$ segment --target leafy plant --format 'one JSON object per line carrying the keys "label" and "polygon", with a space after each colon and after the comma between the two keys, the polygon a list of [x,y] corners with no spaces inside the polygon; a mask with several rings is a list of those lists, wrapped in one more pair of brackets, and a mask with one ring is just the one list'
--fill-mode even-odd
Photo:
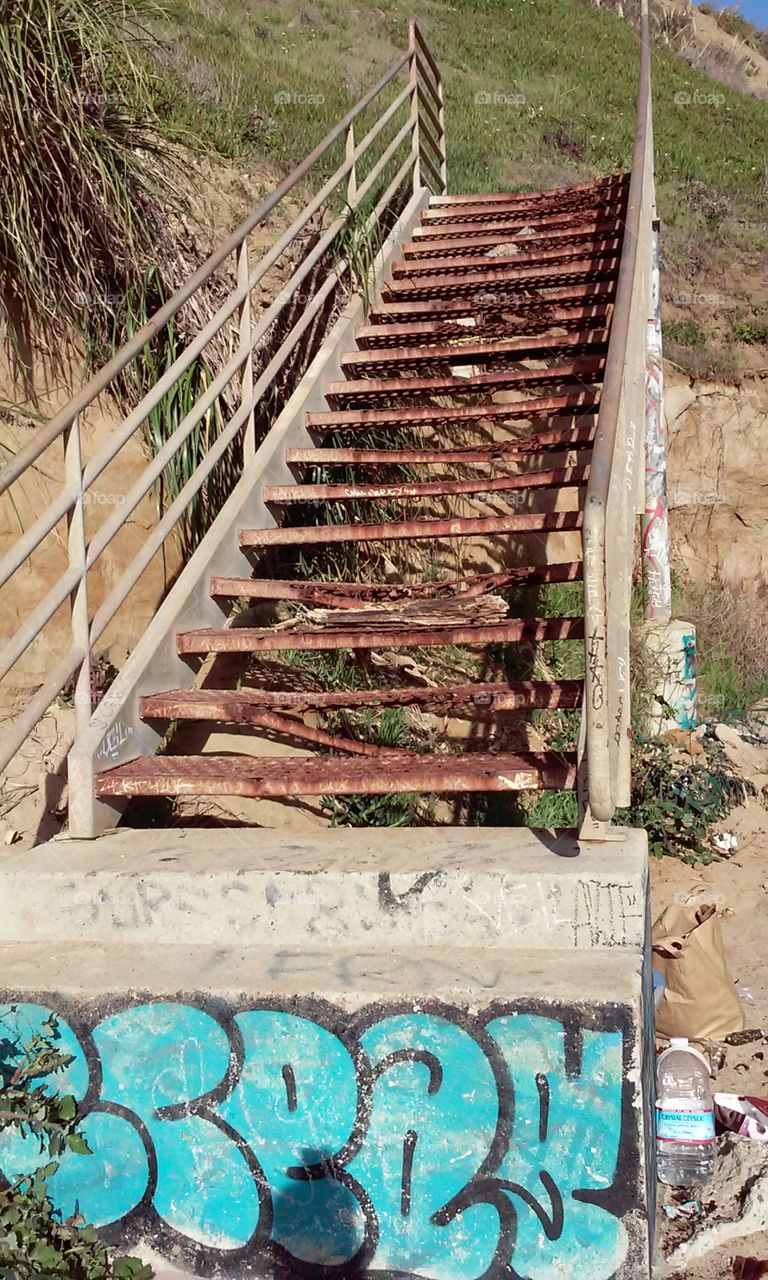
{"label": "leafy plant", "polygon": [[682,319],[668,319],[664,321],[664,336],[671,343],[700,350],[706,346],[707,340],[706,334],[699,324],[691,317],[686,317]]}
{"label": "leafy plant", "polygon": [[122,1256],[110,1258],[108,1250],[101,1244],[95,1230],[77,1213],[65,1220],[54,1207],[47,1187],[66,1151],[84,1157],[91,1153],[85,1138],[77,1130],[77,1105],[72,1095],[51,1090],[49,1078],[64,1069],[73,1059],[58,1048],[59,1030],[54,1015],[45,1020],[24,1045],[10,1023],[17,1010],[13,1005],[0,1020],[0,1030],[7,1033],[0,1042],[0,1131],[10,1128],[38,1140],[40,1154],[46,1153],[50,1160],[34,1171],[12,1180],[0,1189],[0,1280],[30,1280],[34,1277],[61,1277],[70,1280],[151,1280],[154,1272],[135,1257]]}
{"label": "leafy plant", "polygon": [[653,856],[672,855],[687,863],[710,862],[716,855],[711,826],[754,792],[752,785],[736,775],[716,740],[710,736],[703,739],[706,760],[699,763],[678,758],[665,738],[649,739],[638,733],[635,739],[632,773],[632,802],[626,811],[617,811],[615,822],[647,829],[650,851]]}
{"label": "leafy plant", "polygon": [[[144,425],[145,440],[153,457],[159,452],[206,392],[213,378],[203,357],[198,357],[178,379],[148,416]],[[182,552],[187,556],[193,552],[231,492],[237,477],[234,444],[225,453],[197,493],[188,503],[176,526],[176,536]],[[158,486],[158,506],[161,513],[173,503],[206,456],[221,428],[221,403],[217,398],[188,434],[162,472]],[[127,401],[134,404],[162,378],[176,361],[181,344],[175,323],[172,319],[154,340],[146,345],[123,374],[121,391]],[[164,284],[159,270],[153,266],[143,273],[140,281],[129,289],[115,317],[112,342],[114,349],[140,329],[164,300]]]}
{"label": "leafy plant", "polygon": [[370,211],[363,206],[355,208],[349,205],[347,223],[338,236],[335,246],[336,265],[348,264],[352,287],[362,295],[366,314],[369,308],[371,299],[370,294],[375,260],[381,248],[381,232],[378,219],[373,218]]}
{"label": "leafy plant", "polygon": [[768,321],[764,321],[753,319],[733,321],[731,328],[732,336],[738,341],[750,344],[757,343],[768,344]]}

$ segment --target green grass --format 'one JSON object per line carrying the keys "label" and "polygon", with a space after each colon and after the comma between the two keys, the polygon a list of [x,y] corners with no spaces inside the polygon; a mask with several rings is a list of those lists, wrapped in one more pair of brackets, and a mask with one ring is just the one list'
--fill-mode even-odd
{"label": "green grass", "polygon": [[[639,38],[620,18],[575,0],[526,0],[514,6],[503,0],[463,0],[460,14],[444,0],[423,0],[418,15],[445,76],[450,189],[470,191],[533,187],[565,170],[604,174],[630,166],[632,150],[639,53]],[[405,0],[384,0],[374,8],[343,6],[336,0],[298,3],[221,0],[215,7],[202,0],[176,0],[165,28],[167,64],[176,80],[171,116],[207,137],[222,151],[241,157],[274,157],[283,168],[300,159],[404,48],[411,7]],[[653,56],[657,173],[664,215],[674,215],[678,186],[692,178],[757,210],[765,187],[768,105],[721,86],[685,65],[668,50],[658,47]],[[675,95],[710,94],[716,89],[723,101],[716,107],[683,106]]]}
{"label": "green grass", "polygon": [[702,350],[706,347],[707,335],[701,327],[693,318],[686,317],[678,320],[672,319],[666,320],[664,326],[664,338],[669,342],[679,345]]}

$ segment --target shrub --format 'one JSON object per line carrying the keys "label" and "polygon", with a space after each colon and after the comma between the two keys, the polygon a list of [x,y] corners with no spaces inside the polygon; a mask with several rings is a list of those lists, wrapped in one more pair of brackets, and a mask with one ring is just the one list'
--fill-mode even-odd
{"label": "shrub", "polygon": [[59,1159],[67,1149],[77,1155],[89,1155],[88,1144],[77,1129],[77,1107],[73,1096],[50,1089],[49,1079],[72,1061],[57,1048],[58,1029],[55,1017],[49,1017],[24,1045],[20,1042],[14,1024],[14,1006],[0,1017],[0,1129],[13,1128],[38,1140],[40,1154],[46,1153],[50,1160],[35,1171],[12,1180],[0,1189],[0,1280],[30,1280],[34,1277],[60,1277],[64,1280],[152,1280],[153,1271],[134,1257],[112,1257],[99,1241],[95,1231],[79,1214],[65,1221],[55,1209],[48,1192],[48,1182],[58,1169]]}
{"label": "shrub", "polygon": [[151,257],[156,258],[159,233],[147,156],[160,150],[153,128],[152,80],[140,46],[147,41],[142,24],[156,8],[152,0],[0,0],[0,179],[4,206],[0,229],[0,314],[17,349],[29,351],[33,333],[50,334],[55,323],[60,338],[62,318],[83,333],[108,338],[115,307]]}

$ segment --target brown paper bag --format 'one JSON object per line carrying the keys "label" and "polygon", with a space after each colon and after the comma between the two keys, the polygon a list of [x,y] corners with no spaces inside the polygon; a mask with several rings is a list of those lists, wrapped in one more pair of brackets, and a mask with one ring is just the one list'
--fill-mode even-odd
{"label": "brown paper bag", "polygon": [[691,896],[681,902],[669,905],[655,922],[652,932],[653,965],[664,976],[666,991],[656,1015],[656,1030],[662,1036],[684,1036],[690,1039],[722,1039],[729,1034],[744,1029],[744,1016],[732,981],[728,973],[716,907],[700,897]]}

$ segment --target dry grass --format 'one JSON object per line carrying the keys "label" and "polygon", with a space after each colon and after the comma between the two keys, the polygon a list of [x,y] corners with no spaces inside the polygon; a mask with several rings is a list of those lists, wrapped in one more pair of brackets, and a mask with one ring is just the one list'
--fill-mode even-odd
{"label": "dry grass", "polygon": [[0,183],[4,194],[0,244],[0,315],[18,350],[29,351],[34,332],[60,337],[62,321],[106,339],[112,327],[115,298],[121,298],[157,254],[162,221],[149,161],[165,151],[154,127],[153,78],[144,55],[145,23],[156,9],[154,0],[60,0],[0,0]]}
{"label": "dry grass", "polygon": [[711,583],[688,585],[684,592],[681,614],[696,625],[699,705],[701,719],[726,719],[731,714],[739,714],[768,694],[768,656],[766,652],[766,632],[768,621],[768,593],[730,585],[716,577]]}

